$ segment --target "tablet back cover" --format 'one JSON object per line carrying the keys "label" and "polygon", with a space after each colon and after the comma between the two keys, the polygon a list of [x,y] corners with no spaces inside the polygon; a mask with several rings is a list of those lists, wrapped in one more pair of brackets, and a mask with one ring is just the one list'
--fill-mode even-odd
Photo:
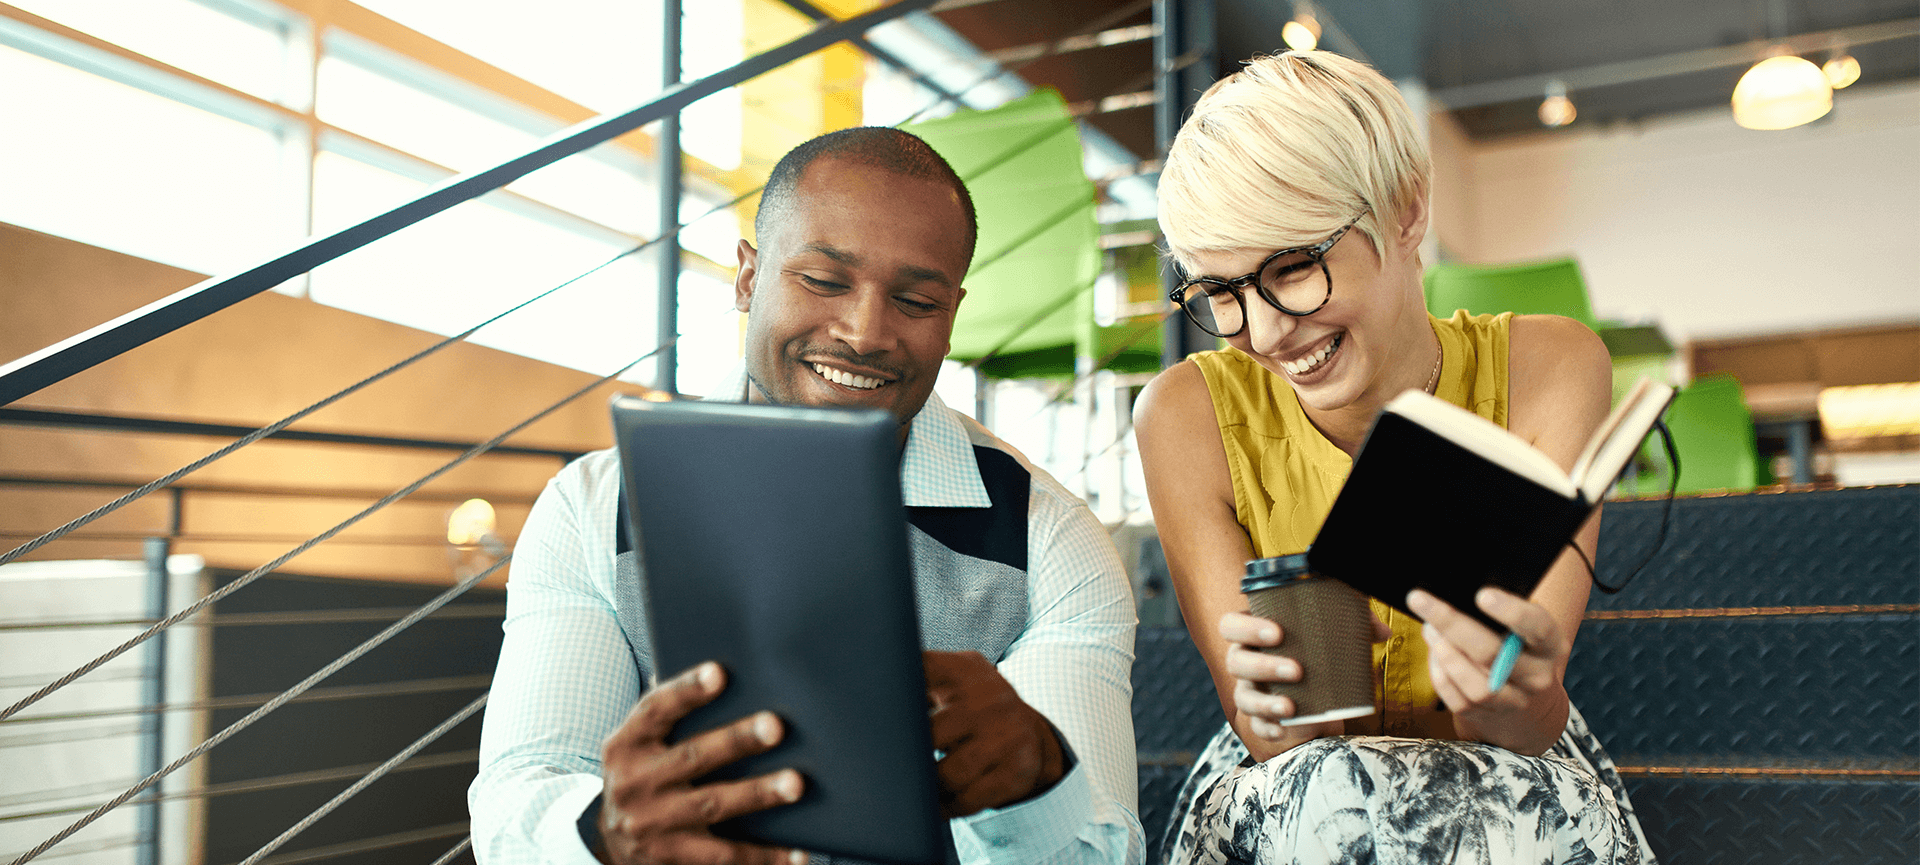
{"label": "tablet back cover", "polygon": [[801,801],[722,823],[715,831],[734,838],[903,865],[947,862],[952,850],[948,825],[939,812],[913,581],[898,474],[897,420],[886,412],[714,403],[655,403],[623,397],[615,400],[614,417],[633,535],[643,558],[656,674],[664,679],[702,661],[716,660],[728,671],[729,686],[717,700],[680,722],[674,740],[768,709],[786,721],[783,744],[715,773],[714,778],[740,778],[794,766],[808,779]]}

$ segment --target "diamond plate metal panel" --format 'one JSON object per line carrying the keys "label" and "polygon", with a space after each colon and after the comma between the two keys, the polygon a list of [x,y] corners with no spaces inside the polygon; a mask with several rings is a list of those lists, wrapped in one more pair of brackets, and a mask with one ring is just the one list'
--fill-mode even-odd
{"label": "diamond plate metal panel", "polygon": [[1567,691],[1615,760],[1624,765],[1714,757],[1724,765],[1756,765],[1765,760],[1920,760],[1920,618],[1913,614],[1595,621],[1584,623],[1567,671]]}
{"label": "diamond plate metal panel", "polygon": [[1660,865],[1912,865],[1920,860],[1920,783],[1905,781],[1753,781],[1628,778],[1625,785]]}
{"label": "diamond plate metal panel", "polygon": [[1133,716],[1137,750],[1148,757],[1171,752],[1198,753],[1225,720],[1208,670],[1184,627],[1142,627],[1136,633],[1135,650]]}
{"label": "diamond plate metal panel", "polygon": [[1191,766],[1141,765],[1139,772],[1139,814],[1144,831],[1144,838],[1149,855],[1146,862],[1162,862],[1160,857],[1162,836],[1170,819],[1177,794],[1189,771]]}
{"label": "diamond plate metal panel", "polygon": [[[1677,499],[1673,505],[1673,521],[1665,547],[1620,595],[1592,592],[1591,610],[1920,603],[1920,484],[1889,487]],[[1604,508],[1599,575],[1607,584],[1618,584],[1652,545],[1664,505],[1658,501],[1609,502]]]}

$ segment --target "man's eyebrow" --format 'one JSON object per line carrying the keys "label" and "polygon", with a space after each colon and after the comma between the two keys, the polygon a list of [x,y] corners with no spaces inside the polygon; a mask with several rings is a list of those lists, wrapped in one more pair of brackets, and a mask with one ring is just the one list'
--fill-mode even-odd
{"label": "man's eyebrow", "polygon": [[898,272],[903,276],[916,281],[933,282],[951,288],[953,284],[949,276],[939,270],[911,265],[903,265]]}
{"label": "man's eyebrow", "polygon": [[[859,266],[865,263],[862,257],[852,252],[820,242],[812,242],[801,247],[801,251],[819,254],[837,263],[852,266]],[[937,269],[913,265],[903,265],[897,269],[898,275],[912,281],[931,282],[950,287],[954,284],[948,275]]]}
{"label": "man's eyebrow", "polygon": [[811,242],[802,247],[802,252],[813,252],[824,256],[838,263],[854,266],[864,263],[861,257],[851,252],[820,242]]}

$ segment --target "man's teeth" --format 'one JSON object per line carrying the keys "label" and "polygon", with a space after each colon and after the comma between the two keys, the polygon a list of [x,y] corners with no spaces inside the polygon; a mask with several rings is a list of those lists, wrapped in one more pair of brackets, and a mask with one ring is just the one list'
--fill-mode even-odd
{"label": "man's teeth", "polygon": [[881,380],[852,374],[820,364],[814,363],[812,368],[824,378],[841,385],[857,389],[871,389],[876,388],[885,383]]}
{"label": "man's teeth", "polygon": [[1324,362],[1340,345],[1344,337],[1340,336],[1332,340],[1323,348],[1313,354],[1295,361],[1282,361],[1281,365],[1284,370],[1293,375],[1302,375],[1315,369]]}

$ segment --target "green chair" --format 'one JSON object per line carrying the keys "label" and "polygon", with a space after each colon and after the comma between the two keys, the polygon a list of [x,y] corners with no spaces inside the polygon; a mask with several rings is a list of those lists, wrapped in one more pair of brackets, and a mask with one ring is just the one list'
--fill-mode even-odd
{"label": "green chair", "polygon": [[[1755,488],[1760,470],[1753,423],[1738,381],[1727,374],[1703,376],[1679,391],[1665,418],[1682,463],[1677,492],[1716,490],[1743,491]],[[1664,494],[1670,481],[1665,468],[1640,474],[1635,488],[1642,495]],[[1655,435],[1642,451],[1659,453],[1656,462],[1664,466],[1667,458]]]}
{"label": "green chair", "polygon": [[1558,314],[1577,320],[1591,328],[1598,328],[1590,307],[1584,282],[1576,262],[1571,257],[1528,264],[1489,267],[1452,263],[1439,263],[1428,269],[1423,278],[1428,309],[1435,315],[1446,319],[1460,308],[1476,314],[1511,311],[1520,314]]}

